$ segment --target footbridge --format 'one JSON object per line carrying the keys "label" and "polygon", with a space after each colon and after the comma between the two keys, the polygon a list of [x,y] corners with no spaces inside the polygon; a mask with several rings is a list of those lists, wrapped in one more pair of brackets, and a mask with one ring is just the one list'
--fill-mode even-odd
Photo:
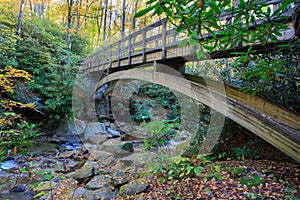
{"label": "footbridge", "polygon": [[[185,73],[184,68],[185,62],[189,61],[198,60],[192,47],[188,45],[184,46],[179,45],[185,37],[181,34],[177,34],[174,28],[169,29],[167,20],[163,19],[132,34],[106,47],[96,50],[87,58],[82,67],[84,73],[96,78],[97,82],[96,89],[107,83],[122,79],[126,79],[141,80],[159,84],[184,94],[208,106],[243,126],[262,138],[299,162],[300,162],[300,114],[289,111],[262,98],[257,96],[252,96],[220,82],[207,79]],[[290,28],[282,32],[278,39],[283,42],[287,42],[291,40],[295,33],[293,26],[290,22],[286,21]],[[231,53],[232,49],[219,49],[211,54],[212,59],[234,56]],[[249,44],[241,43],[236,44],[235,49],[243,50],[248,48]],[[169,73],[163,66],[168,66],[178,71],[181,75]],[[257,41],[251,44],[258,51],[266,46],[264,46]],[[268,1],[273,10],[277,8],[281,1]],[[154,66],[154,71],[144,70],[139,69],[141,65],[144,66]],[[201,36],[200,41],[210,36],[208,33]],[[228,20],[233,16],[223,15],[224,21]],[[291,16],[291,11],[286,11],[284,15]]]}

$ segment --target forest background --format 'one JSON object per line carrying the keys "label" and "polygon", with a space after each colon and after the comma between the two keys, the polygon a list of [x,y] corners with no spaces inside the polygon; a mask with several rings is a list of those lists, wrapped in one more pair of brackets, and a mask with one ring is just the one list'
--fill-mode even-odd
{"label": "forest background", "polygon": [[[2,140],[1,148],[10,148],[21,141],[8,139],[14,134],[25,141],[33,135],[20,135],[25,126],[30,129],[34,126],[30,122],[41,118],[56,128],[60,119],[71,115],[72,90],[74,86],[74,79],[78,72],[81,64],[89,53],[97,47],[101,47],[118,40],[143,27],[151,24],[167,16],[170,18],[175,16],[167,9],[161,9],[173,3],[169,1],[146,1],[80,0],[47,0],[40,1],[12,0],[0,0],[0,81],[0,128]],[[290,110],[299,111],[299,63],[299,58],[295,55],[299,50],[299,38],[289,45],[289,53],[286,52],[287,46],[283,48],[274,48],[274,51],[265,55],[254,55],[251,51],[247,52],[231,65],[227,63],[221,72],[226,83],[245,90],[261,95],[276,103],[281,104]],[[259,31],[263,36],[276,35],[278,29],[273,29],[270,34],[266,28],[262,27]],[[284,1],[283,5],[287,7],[297,1]],[[272,15],[269,11],[255,8],[263,13]],[[190,26],[185,28],[191,29],[195,21],[190,21]],[[213,19],[212,15],[207,15],[208,19]],[[181,2],[173,1],[175,6]],[[282,29],[278,24],[271,24]],[[178,15],[185,13],[179,10]],[[247,34],[251,30],[247,30],[243,33]],[[211,9],[208,14],[216,11]],[[191,33],[191,39],[196,40]],[[217,5],[216,12],[220,11]],[[263,38],[258,33],[257,37]],[[219,62],[223,67],[224,62]],[[195,6],[199,6],[198,2]]]}

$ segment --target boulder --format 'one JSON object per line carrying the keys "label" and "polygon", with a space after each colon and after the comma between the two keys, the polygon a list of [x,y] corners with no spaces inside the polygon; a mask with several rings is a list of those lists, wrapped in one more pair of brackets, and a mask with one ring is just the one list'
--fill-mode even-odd
{"label": "boulder", "polygon": [[94,162],[86,162],[81,168],[77,170],[66,175],[68,177],[73,178],[77,180],[79,180],[92,177],[94,175],[98,174],[99,172],[99,167],[98,163]]}
{"label": "boulder", "polygon": [[101,126],[102,133],[106,134],[107,132],[106,131],[106,127],[104,123],[100,123],[100,128]]}
{"label": "boulder", "polygon": [[113,157],[108,157],[107,159],[103,161],[103,164],[107,166],[111,166],[116,164],[116,159]]}
{"label": "boulder", "polygon": [[22,192],[26,191],[26,187],[28,186],[22,184],[18,184],[16,185],[12,188],[9,190],[12,192]]}
{"label": "boulder", "polygon": [[[142,140],[149,139],[149,135],[147,133],[146,135],[146,130],[137,130],[139,131],[134,131],[130,132],[130,135],[132,137],[136,137],[134,138]],[[128,133],[129,133],[129,132],[125,132]]]}
{"label": "boulder", "polygon": [[86,188],[90,190],[94,190],[106,187],[109,187],[110,185],[111,180],[111,176],[109,175],[99,175],[94,177],[86,184]]}
{"label": "boulder", "polygon": [[120,188],[119,195],[123,197],[130,196],[142,193],[142,192],[146,191],[149,186],[149,184],[142,180],[137,180],[125,185],[124,185]]}
{"label": "boulder", "polygon": [[111,135],[113,137],[121,137],[121,133],[117,131],[110,128],[107,129],[107,134]]}
{"label": "boulder", "polygon": [[58,158],[68,158],[74,155],[75,153],[75,151],[66,151],[64,152],[59,154]]}
{"label": "boulder", "polygon": [[92,136],[99,134],[104,134],[108,133],[106,131],[105,125],[99,122],[90,122],[92,123],[88,123],[84,133],[84,138],[85,140]]}
{"label": "boulder", "polygon": [[103,151],[96,149],[92,149],[90,150],[90,154],[95,160],[99,160],[105,165],[107,166],[111,165],[116,163],[114,162],[116,162],[113,154],[105,151]]}
{"label": "boulder", "polygon": [[103,135],[93,135],[89,137],[85,140],[85,143],[96,144],[102,145],[101,144],[109,139],[107,136]]}
{"label": "boulder", "polygon": [[[1,188],[0,193],[0,199],[7,200],[5,199],[18,200],[30,200],[34,199],[35,192],[33,191],[31,186],[29,185],[20,185],[18,184],[12,188],[8,190],[9,189],[5,189]],[[11,188],[11,184],[10,182],[10,186]]]}
{"label": "boulder", "polygon": [[65,167],[67,171],[68,170],[69,170],[77,166],[78,166],[79,163],[77,161],[69,160]]}
{"label": "boulder", "polygon": [[125,173],[121,171],[116,171],[118,172],[114,172],[112,175],[112,185],[117,188],[118,188],[123,185],[129,182],[125,175]]}
{"label": "boulder", "polygon": [[134,153],[122,158],[120,158],[120,162],[123,164],[124,168],[130,169],[134,169],[143,168],[151,167],[151,164],[153,164],[153,161],[155,157],[155,155],[150,153]]}
{"label": "boulder", "polygon": [[65,168],[62,162],[56,161],[55,166],[55,172],[65,172]]}
{"label": "boulder", "polygon": [[84,146],[89,152],[95,149],[98,149],[99,147],[99,146],[95,144],[85,143]]}
{"label": "boulder", "polygon": [[84,131],[86,127],[86,123],[84,121],[78,120],[73,121],[71,120],[62,120],[57,130],[57,135],[59,136],[72,135],[79,135],[83,134]]}
{"label": "boulder", "polygon": [[57,182],[51,181],[44,181],[40,183],[32,189],[36,192],[44,191],[47,191],[51,190],[57,186]]}
{"label": "boulder", "polygon": [[103,187],[105,188],[101,188],[96,190],[91,191],[93,190],[86,190],[88,191],[84,194],[84,198],[82,199],[89,200],[94,200],[98,199],[105,200],[110,200],[116,198],[116,196],[113,192],[113,190],[109,187]]}
{"label": "boulder", "polygon": [[75,121],[74,119],[75,128],[76,126],[76,131],[77,135],[79,135],[83,134],[84,131],[86,127],[87,126],[85,122],[77,119]]}
{"label": "boulder", "polygon": [[130,154],[134,151],[132,142],[122,141],[114,140],[112,139],[105,142],[101,145],[101,150],[108,152],[110,152],[114,154],[114,156],[125,156]]}
{"label": "boulder", "polygon": [[86,189],[82,187],[77,187],[79,188],[76,188],[73,195],[73,199],[83,199],[84,195],[85,194],[87,190]]}
{"label": "boulder", "polygon": [[110,123],[109,126],[110,129],[116,131],[117,129],[116,125],[114,123]]}

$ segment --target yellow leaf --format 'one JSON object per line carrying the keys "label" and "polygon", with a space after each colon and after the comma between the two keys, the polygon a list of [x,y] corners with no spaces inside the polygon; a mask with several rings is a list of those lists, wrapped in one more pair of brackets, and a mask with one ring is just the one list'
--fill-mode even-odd
{"label": "yellow leaf", "polygon": [[17,147],[15,146],[13,150],[13,155],[16,156],[17,152]]}

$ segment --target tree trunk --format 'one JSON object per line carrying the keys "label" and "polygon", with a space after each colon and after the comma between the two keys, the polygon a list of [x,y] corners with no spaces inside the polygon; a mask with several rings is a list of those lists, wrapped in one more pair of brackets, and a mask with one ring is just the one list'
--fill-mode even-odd
{"label": "tree trunk", "polygon": [[33,12],[33,8],[32,1],[29,1],[29,3],[30,11]]}
{"label": "tree trunk", "polygon": [[104,9],[105,9],[104,14],[104,18],[103,33],[103,41],[106,41],[106,32],[107,18],[108,0],[105,0],[104,5]]}
{"label": "tree trunk", "polygon": [[50,8],[51,4],[50,0],[47,0],[47,18],[50,19]]}
{"label": "tree trunk", "polygon": [[295,6],[293,12],[293,20],[295,32],[295,36],[300,37],[300,0],[299,0],[295,2]]}
{"label": "tree trunk", "polygon": [[[97,11],[97,16],[96,20],[97,24],[97,40],[96,45],[98,46],[100,41],[101,31],[103,21],[103,17],[104,9],[102,3],[102,1],[100,1],[98,10]],[[99,13],[101,9],[101,16],[99,21]]]}
{"label": "tree trunk", "polygon": [[111,29],[112,15],[112,0],[110,2],[109,16],[109,20],[108,29],[109,27],[108,34],[108,38],[112,37],[111,36]]}
{"label": "tree trunk", "polygon": [[40,14],[40,18],[44,18],[46,6],[45,2],[43,0],[41,7]]}
{"label": "tree trunk", "polygon": [[122,27],[121,31],[122,39],[124,38],[125,34],[125,27],[126,13],[125,14],[126,10],[126,0],[123,0],[122,16]]}
{"label": "tree trunk", "polygon": [[40,12],[40,4],[39,3],[35,3],[34,6],[34,10],[36,17],[38,17]]}
{"label": "tree trunk", "polygon": [[[81,6],[81,4],[82,0],[77,0],[76,1],[75,5],[75,9],[74,13],[76,18],[76,33],[78,33],[80,28],[80,14],[79,9]],[[78,2],[80,1],[80,3]]]}
{"label": "tree trunk", "polygon": [[[135,30],[136,26],[136,19],[133,15],[132,22],[132,30]],[[134,12],[133,10],[134,15],[137,13],[138,1],[135,1],[134,8]]]}
{"label": "tree trunk", "polygon": [[68,47],[67,48],[67,66],[70,66],[71,64],[71,38],[70,33],[72,22],[72,12],[73,0],[67,0],[68,7],[67,24],[67,43]]}
{"label": "tree trunk", "polygon": [[21,0],[20,9],[18,18],[17,33],[18,37],[18,41],[19,41],[21,37],[22,23],[23,19],[24,7],[24,0]]}

